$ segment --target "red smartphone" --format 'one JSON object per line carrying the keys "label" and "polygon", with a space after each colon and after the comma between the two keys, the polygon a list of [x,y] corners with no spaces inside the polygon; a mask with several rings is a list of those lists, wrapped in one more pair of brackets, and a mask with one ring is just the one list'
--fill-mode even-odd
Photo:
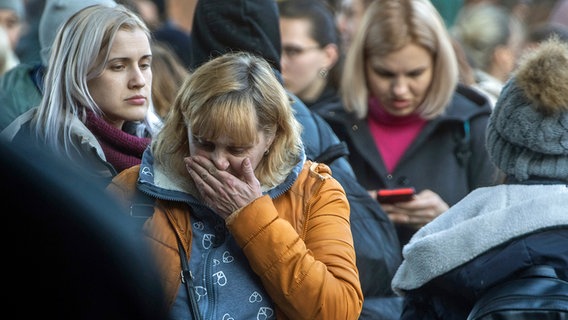
{"label": "red smartphone", "polygon": [[380,203],[391,203],[404,202],[412,200],[412,199],[415,194],[415,190],[412,186],[408,188],[388,189],[381,189],[377,191],[377,201]]}

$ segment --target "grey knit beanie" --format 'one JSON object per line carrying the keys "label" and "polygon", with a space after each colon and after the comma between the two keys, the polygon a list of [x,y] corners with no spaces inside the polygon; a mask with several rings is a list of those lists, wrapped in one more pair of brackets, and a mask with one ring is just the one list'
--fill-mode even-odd
{"label": "grey knit beanie", "polygon": [[490,157],[494,164],[507,174],[521,181],[526,180],[531,176],[536,177],[558,179],[568,181],[568,43],[553,38],[544,42],[537,48],[523,56],[517,70],[503,88],[490,118],[486,135],[486,144]]}
{"label": "grey knit beanie", "polygon": [[56,37],[59,27],[65,23],[72,15],[89,6],[97,4],[106,5],[111,7],[116,5],[115,0],[46,0],[45,7],[41,17],[39,27],[39,38],[41,49],[40,54],[43,65],[47,66],[49,61],[51,51],[51,47]]}

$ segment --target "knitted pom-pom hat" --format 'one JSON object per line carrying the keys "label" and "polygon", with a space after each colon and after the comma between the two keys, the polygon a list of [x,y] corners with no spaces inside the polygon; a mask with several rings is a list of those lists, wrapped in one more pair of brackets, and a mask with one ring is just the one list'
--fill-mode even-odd
{"label": "knitted pom-pom hat", "polygon": [[503,88],[490,118],[486,136],[486,144],[491,160],[504,172],[520,181],[526,180],[530,177],[555,179],[568,181],[568,43],[553,38],[544,42],[537,48],[523,56],[517,70]]}

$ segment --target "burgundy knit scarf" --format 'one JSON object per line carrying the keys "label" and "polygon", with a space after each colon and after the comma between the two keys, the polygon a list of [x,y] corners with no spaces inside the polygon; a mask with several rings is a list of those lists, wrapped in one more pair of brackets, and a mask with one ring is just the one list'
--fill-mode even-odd
{"label": "burgundy knit scarf", "polygon": [[97,139],[102,148],[108,162],[113,165],[115,169],[119,172],[130,167],[141,163],[141,158],[144,151],[151,141],[151,139],[138,137],[125,132],[110,125],[101,118],[96,116],[92,111],[87,111],[87,117],[86,126],[93,134]]}

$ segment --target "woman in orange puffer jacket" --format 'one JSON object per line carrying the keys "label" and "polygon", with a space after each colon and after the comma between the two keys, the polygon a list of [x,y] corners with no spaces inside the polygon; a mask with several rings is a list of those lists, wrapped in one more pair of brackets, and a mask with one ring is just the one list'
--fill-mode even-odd
{"label": "woman in orange puffer jacket", "polygon": [[[349,221],[349,204],[342,186],[332,177],[328,166],[306,160],[300,136],[302,128],[294,117],[288,96],[266,61],[247,53],[229,53],[208,62],[195,70],[182,86],[163,128],[143,157],[142,164],[125,171],[116,177],[107,189],[129,205],[139,194],[147,194],[154,204],[151,216],[144,224],[143,230],[157,259],[172,319],[253,319],[357,319],[363,302]],[[178,247],[186,255],[187,269],[183,270]]]}

